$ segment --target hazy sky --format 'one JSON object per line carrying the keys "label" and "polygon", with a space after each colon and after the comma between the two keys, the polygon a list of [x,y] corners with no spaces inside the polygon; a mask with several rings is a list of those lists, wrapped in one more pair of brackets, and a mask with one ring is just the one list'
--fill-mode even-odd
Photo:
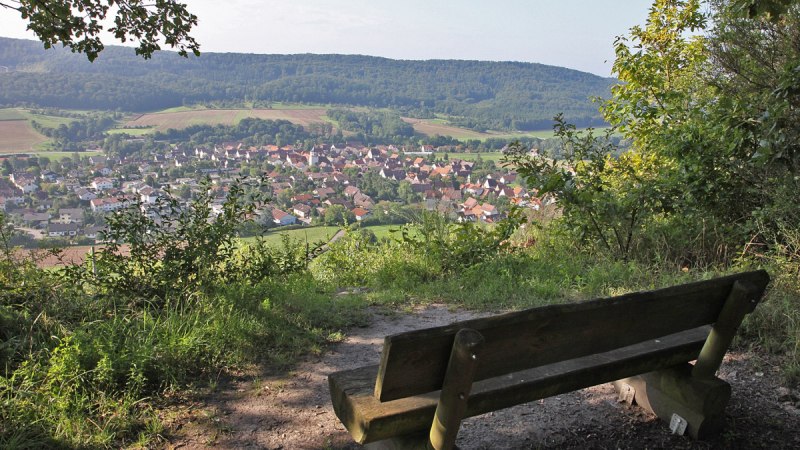
{"label": "hazy sky", "polygon": [[[651,1],[645,0],[226,0],[186,0],[190,10],[199,17],[199,24],[193,34],[201,44],[201,51],[259,53],[323,53],[364,54],[399,59],[464,59],[535,62],[568,67],[610,77],[614,37],[626,33],[631,26],[644,23]],[[0,8],[0,37],[33,38],[16,12]]]}

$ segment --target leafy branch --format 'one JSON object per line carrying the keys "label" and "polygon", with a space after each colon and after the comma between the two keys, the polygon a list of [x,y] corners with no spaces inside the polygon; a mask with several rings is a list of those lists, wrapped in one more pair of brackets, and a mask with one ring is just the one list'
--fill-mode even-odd
{"label": "leafy branch", "polygon": [[104,48],[100,35],[108,25],[108,20],[114,24],[106,29],[120,42],[137,41],[136,54],[148,59],[156,51],[160,50],[162,43],[178,50],[179,55],[187,57],[189,52],[199,56],[199,43],[189,34],[197,22],[197,17],[186,10],[186,5],[175,0],[155,0],[151,2],[138,0],[0,0],[0,6],[19,12],[22,19],[28,22],[28,27],[43,43],[45,48],[50,48],[59,43],[75,52],[83,53],[93,62]]}

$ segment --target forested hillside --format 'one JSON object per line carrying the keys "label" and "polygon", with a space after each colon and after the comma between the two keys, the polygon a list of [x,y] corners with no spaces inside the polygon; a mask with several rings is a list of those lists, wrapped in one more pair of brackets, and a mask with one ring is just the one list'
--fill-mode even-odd
{"label": "forested hillside", "polygon": [[118,109],[136,111],[156,110],[191,103],[225,100],[302,102],[395,108],[410,116],[431,117],[437,112],[455,117],[456,124],[477,129],[549,129],[555,114],[563,112],[567,119],[579,126],[597,125],[604,123],[590,97],[607,97],[613,80],[565,68],[527,63],[441,60],[427,61],[401,61],[375,57],[336,55],[270,55],[205,53],[198,58],[184,59],[173,53],[161,52],[145,62],[126,47],[108,47],[94,63],[65,49],[43,50],[41,44],[35,41],[0,38],[0,65],[9,69],[0,75],[0,105],[31,103],[43,106],[82,109]]}

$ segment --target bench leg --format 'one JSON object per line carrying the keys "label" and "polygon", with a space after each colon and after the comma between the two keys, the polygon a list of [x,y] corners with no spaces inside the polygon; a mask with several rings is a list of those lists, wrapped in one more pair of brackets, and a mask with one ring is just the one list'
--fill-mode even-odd
{"label": "bench leg", "polygon": [[449,450],[454,448],[457,434],[460,427],[460,423],[464,416],[478,362],[478,352],[484,341],[483,336],[477,331],[470,329],[462,329],[456,334],[437,407],[429,435],[429,448],[437,450]]}
{"label": "bench leg", "polygon": [[669,423],[674,432],[687,433],[696,439],[702,439],[719,433],[724,425],[724,409],[730,398],[731,392],[730,385],[716,377],[715,375],[732,340],[745,315],[753,310],[758,300],[758,288],[750,283],[736,281],[694,365],[687,364],[664,370],[648,373],[618,381],[614,383],[621,397],[630,402],[635,402]]}
{"label": "bench leg", "polygon": [[439,399],[431,427],[429,432],[400,436],[368,444],[364,447],[371,450],[448,450],[457,449],[455,442],[460,425],[465,413],[469,396],[478,362],[478,352],[484,341],[483,336],[477,331],[470,329],[461,329],[455,336]]}
{"label": "bench leg", "polygon": [[750,283],[736,281],[702,349],[692,370],[692,375],[696,378],[713,379],[723,360],[725,354],[732,342],[736,333],[746,314],[752,312],[758,301],[758,288]]}
{"label": "bench leg", "polygon": [[725,419],[724,410],[731,396],[731,389],[729,384],[718,378],[698,378],[691,375],[693,365],[687,364],[668,369],[644,374],[613,382],[619,393],[630,402],[634,402],[669,424],[675,433],[689,435],[695,439],[704,439],[718,434],[723,428]]}

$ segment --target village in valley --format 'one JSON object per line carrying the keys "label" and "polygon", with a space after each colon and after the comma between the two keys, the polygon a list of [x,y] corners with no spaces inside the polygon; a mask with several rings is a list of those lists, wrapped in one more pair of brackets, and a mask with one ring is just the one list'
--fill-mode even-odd
{"label": "village in valley", "polygon": [[520,184],[514,171],[479,156],[469,161],[457,157],[458,153],[447,153],[452,148],[423,145],[410,148],[391,145],[366,146],[359,143],[318,144],[307,150],[291,145],[247,146],[239,141],[201,147],[173,144],[168,150],[147,157],[137,156],[113,157],[102,151],[73,153],[68,157],[50,160],[45,154],[4,155],[0,160],[4,174],[0,179],[0,205],[17,229],[24,232],[22,245],[37,246],[40,239],[47,239],[59,245],[90,244],[101,241],[105,215],[128,207],[153,208],[167,193],[185,204],[202,188],[211,189],[214,199],[211,206],[218,214],[231,184],[244,178],[257,179],[270,201],[258,205],[249,234],[259,234],[271,228],[357,223],[369,225],[402,223],[410,210],[435,210],[457,221],[493,223],[504,217],[511,205],[539,210],[543,201]]}

